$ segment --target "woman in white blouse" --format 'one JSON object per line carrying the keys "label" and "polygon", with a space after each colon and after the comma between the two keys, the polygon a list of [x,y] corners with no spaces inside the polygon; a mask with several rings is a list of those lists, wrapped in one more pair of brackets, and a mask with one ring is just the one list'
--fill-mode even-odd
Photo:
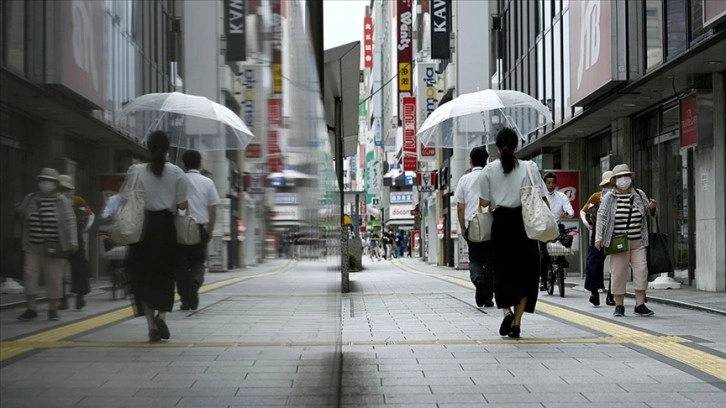
{"label": "woman in white blouse", "polygon": [[133,296],[136,316],[145,315],[148,325],[149,341],[154,342],[171,337],[165,321],[166,313],[171,311],[174,301],[175,283],[174,279],[179,257],[174,220],[174,215],[178,209],[187,209],[188,186],[184,171],[176,165],[169,163],[166,159],[170,144],[168,135],[163,131],[155,131],[148,137],[147,147],[151,154],[151,161],[143,166],[131,166],[126,180],[132,180],[134,171],[138,171],[145,195],[145,217],[143,234],[140,242],[130,245],[127,266],[131,290]]}
{"label": "woman in white blouse", "polygon": [[521,320],[524,312],[534,313],[538,294],[539,272],[539,253],[537,241],[528,238],[524,227],[520,192],[521,188],[530,184],[528,171],[532,172],[544,200],[547,191],[536,164],[530,161],[521,161],[514,157],[519,138],[515,131],[506,127],[497,134],[496,143],[501,158],[489,164],[482,170],[479,180],[481,206],[493,208],[492,244],[494,272],[494,288],[497,307],[503,311],[504,317],[499,330],[500,335],[519,339]]}

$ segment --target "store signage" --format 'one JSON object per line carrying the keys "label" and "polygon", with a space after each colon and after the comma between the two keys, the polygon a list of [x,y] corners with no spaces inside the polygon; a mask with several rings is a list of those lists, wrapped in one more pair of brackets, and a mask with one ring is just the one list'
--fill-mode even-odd
{"label": "store signage", "polygon": [[567,170],[545,170],[544,173],[548,173],[550,172],[555,174],[557,179],[557,190],[565,194],[568,198],[574,211],[574,218],[579,218],[579,201],[580,197],[579,186],[579,171]]}
{"label": "store signage", "polygon": [[[398,96],[397,100],[400,102],[402,97],[410,94],[412,90],[412,65],[413,33],[412,29],[413,19],[412,6],[413,0],[397,0],[397,16],[396,20],[397,24],[397,48]],[[399,118],[401,116],[399,109]]]}
{"label": "store signage", "polygon": [[283,91],[282,66],[282,21],[281,0],[269,0],[272,17],[272,22],[271,26],[272,30],[272,68],[273,90],[273,94],[281,94]]}
{"label": "store signage", "polygon": [[274,206],[272,216],[271,218],[274,220],[300,220],[300,208],[297,206],[284,205],[286,206]]}
{"label": "store signage", "polygon": [[698,140],[698,126],[697,103],[697,96],[693,94],[680,99],[680,142],[681,147],[689,147],[697,144]]}
{"label": "store signage", "polygon": [[373,26],[372,17],[364,17],[364,56],[364,68],[372,68],[373,64]]}
{"label": "store signage", "polygon": [[[242,110],[241,115],[244,122],[252,132],[257,133],[262,126],[257,110],[256,104],[265,102],[258,101],[257,94],[257,89],[259,85],[259,66],[252,65],[248,65],[243,67],[241,74],[237,78],[241,85],[242,102],[241,100]],[[249,143],[245,150],[245,157],[249,159],[257,159],[262,158],[262,147],[260,143]]]}
{"label": "store signage", "polygon": [[414,194],[411,192],[394,192],[390,193],[390,204],[405,203],[412,203],[414,200]]}
{"label": "store signage", "polygon": [[[417,124],[420,126],[436,108],[437,102],[437,82],[435,69],[433,63],[419,63],[416,68],[417,70],[417,99],[418,109]],[[435,148],[431,147],[426,147],[419,143],[419,158],[435,156]]]}
{"label": "store signage", "polygon": [[224,16],[226,43],[226,54],[225,52],[226,61],[242,61],[246,60],[246,12],[245,8],[246,0],[224,0]]}
{"label": "store signage", "polygon": [[417,184],[419,192],[431,192],[435,191],[437,183],[437,172],[433,171],[429,171],[425,172],[417,172]]}
{"label": "store signage", "polygon": [[430,0],[431,18],[431,59],[443,59],[447,60],[451,58],[450,49],[451,13],[451,0]]}
{"label": "store signage", "polygon": [[269,123],[267,146],[268,144],[268,170],[271,172],[281,172],[283,168],[282,156],[279,141],[279,127],[281,123],[281,98],[277,97],[272,97],[268,99],[268,125]]}
{"label": "store signage", "polygon": [[265,179],[267,175],[264,173],[245,173],[244,176],[244,181],[245,191],[249,194],[265,194]]}
{"label": "store signage", "polygon": [[417,160],[416,156],[417,152],[416,123],[416,97],[404,97],[402,101],[403,107],[403,119],[402,123],[403,127],[403,171],[417,171]]}
{"label": "store signage", "polygon": [[382,135],[382,127],[381,120],[380,118],[376,118],[375,120],[374,118],[374,145],[377,147],[381,147],[383,146]]}
{"label": "store signage", "polygon": [[411,215],[411,211],[415,209],[414,204],[399,204],[395,205],[390,205],[389,216],[389,220],[413,220],[415,216]]}

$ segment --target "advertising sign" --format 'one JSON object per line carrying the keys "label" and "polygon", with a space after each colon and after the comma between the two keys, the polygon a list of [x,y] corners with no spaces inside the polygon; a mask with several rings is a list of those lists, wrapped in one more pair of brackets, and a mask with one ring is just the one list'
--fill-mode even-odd
{"label": "advertising sign", "polygon": [[403,116],[402,120],[403,130],[403,171],[417,171],[417,161],[416,157],[417,153],[416,122],[416,98],[412,97],[404,97],[402,102],[403,108]]}
{"label": "advertising sign", "polygon": [[298,206],[284,205],[286,206],[273,206],[273,213],[271,218],[274,220],[299,220],[300,207]]}
{"label": "advertising sign", "polygon": [[215,229],[222,231],[222,239],[225,241],[231,241],[231,227],[230,223],[231,217],[231,199],[227,198],[221,198],[219,203],[217,212],[218,216]]}
{"label": "advertising sign", "polygon": [[430,34],[431,40],[431,59],[450,59],[451,55],[450,50],[451,12],[451,0],[430,0],[431,20],[431,30]]}
{"label": "advertising sign", "polygon": [[[437,79],[434,64],[430,63],[418,63],[416,68],[417,72],[417,103],[418,107],[417,114],[417,129],[437,107]],[[419,143],[419,158],[435,157],[435,148],[431,147],[426,147]]]}
{"label": "advertising sign", "polygon": [[371,151],[367,153],[366,164],[366,189],[369,194],[377,195],[381,193],[383,178],[381,161],[375,157],[375,153]]}
{"label": "advertising sign", "polygon": [[373,26],[372,17],[364,17],[364,40],[363,45],[364,59],[363,57],[364,64],[364,68],[372,68],[373,64]]}
{"label": "advertising sign", "polygon": [[569,199],[574,211],[574,218],[579,218],[579,209],[581,208],[579,204],[580,200],[579,183],[579,171],[565,170],[545,170],[544,173],[552,172],[557,176],[557,190],[565,194]]}
{"label": "advertising sign", "polygon": [[395,205],[393,204],[389,206],[389,220],[409,220],[413,221],[414,217],[410,212],[415,209],[413,204],[397,204]]}
{"label": "advertising sign", "polygon": [[393,204],[412,203],[414,199],[414,196],[412,192],[390,192],[390,203]]}
{"label": "advertising sign", "polygon": [[432,192],[436,190],[437,178],[437,172],[433,171],[428,171],[424,172],[417,172],[417,184],[419,192]]}
{"label": "advertising sign", "polygon": [[282,66],[282,27],[281,4],[281,0],[269,0],[272,17],[272,22],[271,26],[272,30],[272,63],[273,93],[278,94],[283,93]]}
{"label": "advertising sign", "polygon": [[570,24],[570,40],[571,101],[572,106],[577,105],[589,96],[614,80],[613,63],[613,49],[611,37],[612,13],[612,5],[610,1],[590,0],[570,2],[569,20]]}
{"label": "advertising sign", "polygon": [[[262,127],[262,119],[257,106],[263,98],[262,94],[259,90],[261,77],[260,72],[260,66],[252,65],[246,65],[237,79],[241,84],[242,102],[241,116],[244,122],[254,134],[258,134]],[[253,141],[246,146],[245,153],[245,157],[249,159],[255,159],[262,158],[262,145],[258,142]]]}
{"label": "advertising sign", "polygon": [[272,97],[268,99],[268,122],[269,126],[267,143],[268,149],[268,170],[271,172],[281,172],[283,168],[281,152],[279,142],[279,127],[281,123],[281,98],[277,97]]}
{"label": "advertising sign", "polygon": [[224,25],[226,40],[226,53],[225,55],[226,61],[242,61],[246,60],[246,19],[245,0],[224,0]]}
{"label": "advertising sign", "polygon": [[296,205],[300,203],[299,196],[297,193],[276,193],[273,197],[273,203],[276,205]]}
{"label": "advertising sign", "polygon": [[397,39],[396,46],[397,50],[398,94],[398,101],[401,101],[401,97],[405,94],[410,94],[412,91],[412,62],[413,34],[412,27],[413,19],[412,6],[413,0],[397,0],[397,25]]}
{"label": "advertising sign", "polygon": [[693,94],[680,99],[680,142],[681,147],[689,147],[697,144],[698,140],[698,126],[697,103],[697,98],[696,94]]}

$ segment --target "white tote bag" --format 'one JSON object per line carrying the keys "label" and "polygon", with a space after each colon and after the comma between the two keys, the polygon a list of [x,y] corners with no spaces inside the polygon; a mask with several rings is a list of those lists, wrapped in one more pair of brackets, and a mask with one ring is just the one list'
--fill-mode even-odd
{"label": "white tote bag", "polygon": [[138,243],[141,239],[145,217],[145,193],[140,178],[140,174],[143,165],[135,165],[133,168],[133,175],[131,181],[127,180],[128,184],[124,183],[122,187],[122,191],[124,203],[116,217],[112,228],[111,239],[118,244],[123,245]]}
{"label": "white tote bag", "polygon": [[184,245],[198,245],[201,241],[200,228],[196,219],[192,216],[188,210],[180,210],[175,217],[175,224],[177,239],[177,243]]}
{"label": "white tote bag", "polygon": [[520,191],[522,207],[522,213],[524,225],[527,235],[530,239],[548,242],[556,239],[559,235],[559,231],[554,218],[549,208],[542,198],[542,193],[540,190],[539,183],[535,183],[535,179],[532,173],[532,167],[530,163],[527,163],[527,171],[530,184],[529,186],[522,187]]}
{"label": "white tote bag", "polygon": [[467,239],[472,242],[485,242],[491,240],[491,229],[493,221],[493,217],[487,206],[483,212],[481,207],[479,207],[478,212],[473,215],[469,223],[469,226],[467,232]]}

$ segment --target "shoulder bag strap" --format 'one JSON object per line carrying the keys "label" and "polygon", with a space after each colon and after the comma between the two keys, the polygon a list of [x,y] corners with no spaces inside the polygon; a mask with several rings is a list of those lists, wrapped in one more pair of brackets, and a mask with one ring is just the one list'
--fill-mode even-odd
{"label": "shoulder bag strap", "polygon": [[629,230],[629,226],[632,216],[632,211],[634,199],[634,197],[635,196],[631,195],[630,200],[630,204],[627,222],[626,223],[626,229],[625,227],[626,233],[626,237],[627,235]]}

